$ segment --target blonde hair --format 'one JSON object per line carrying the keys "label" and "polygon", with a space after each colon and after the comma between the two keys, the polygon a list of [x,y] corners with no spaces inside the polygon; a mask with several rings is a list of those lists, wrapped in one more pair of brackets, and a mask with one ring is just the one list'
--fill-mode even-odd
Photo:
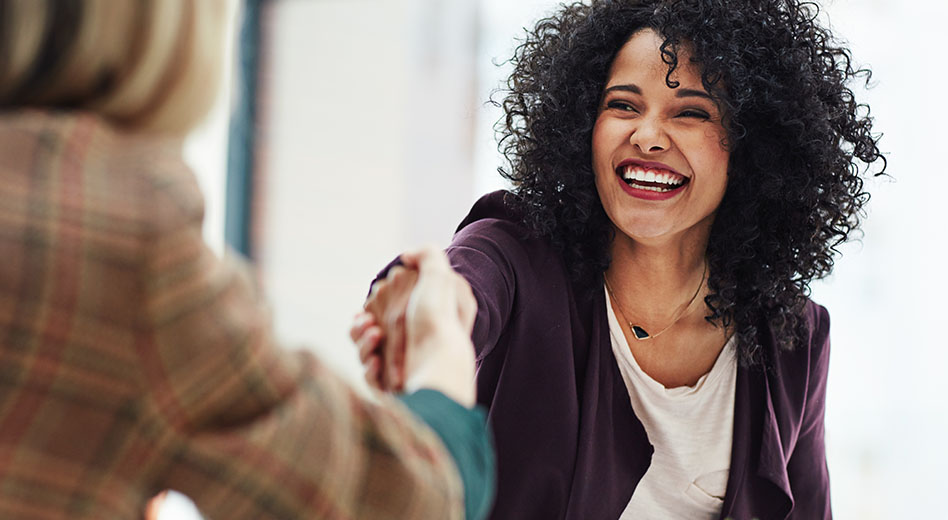
{"label": "blonde hair", "polygon": [[229,10],[227,0],[0,0],[0,110],[29,106],[90,110],[118,124],[140,130],[177,134],[183,134],[193,127],[208,111],[217,92],[222,68],[224,43]]}

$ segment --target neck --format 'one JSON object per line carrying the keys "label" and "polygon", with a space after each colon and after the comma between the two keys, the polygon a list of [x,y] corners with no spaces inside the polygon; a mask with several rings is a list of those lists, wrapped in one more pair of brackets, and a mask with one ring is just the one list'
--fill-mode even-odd
{"label": "neck", "polygon": [[702,299],[706,289],[699,286],[704,271],[707,242],[706,236],[701,240],[667,240],[655,243],[634,240],[618,231],[611,247],[612,261],[605,275],[622,309],[628,314],[627,319],[641,321],[650,326],[662,326],[686,305],[698,289],[698,299]]}

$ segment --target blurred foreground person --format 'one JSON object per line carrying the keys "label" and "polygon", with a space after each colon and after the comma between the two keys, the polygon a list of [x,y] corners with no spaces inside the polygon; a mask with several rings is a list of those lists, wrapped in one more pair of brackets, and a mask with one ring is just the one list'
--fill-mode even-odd
{"label": "blurred foreground person", "polygon": [[[21,0],[0,0],[0,356],[0,518],[140,518],[147,500],[163,488],[188,494],[208,518],[479,518],[487,509],[492,491],[493,461],[483,413],[474,407],[473,352],[469,338],[475,306],[470,290],[450,268],[441,252],[418,252],[377,289],[377,296],[404,295],[412,301],[400,319],[406,329],[408,392],[401,401],[382,396],[379,404],[366,402],[310,354],[279,352],[273,344],[268,317],[238,263],[218,259],[202,241],[203,202],[194,177],[181,158],[181,139],[208,110],[220,72],[224,35],[232,7],[220,0]],[[417,286],[398,281],[416,276]]]}

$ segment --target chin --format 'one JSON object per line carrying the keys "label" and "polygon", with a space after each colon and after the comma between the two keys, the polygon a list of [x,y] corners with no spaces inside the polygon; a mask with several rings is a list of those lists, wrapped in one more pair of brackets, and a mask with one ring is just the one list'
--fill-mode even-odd
{"label": "chin", "polygon": [[623,237],[639,242],[644,242],[660,240],[667,237],[671,237],[675,232],[664,223],[655,223],[651,224],[641,222],[637,222],[633,224],[627,223],[621,226],[613,224],[618,238]]}

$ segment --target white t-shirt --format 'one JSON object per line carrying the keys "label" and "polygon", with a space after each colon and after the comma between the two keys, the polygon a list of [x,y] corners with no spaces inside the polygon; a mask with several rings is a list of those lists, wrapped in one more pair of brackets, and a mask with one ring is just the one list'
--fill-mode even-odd
{"label": "white t-shirt", "polygon": [[635,490],[620,520],[666,519],[717,519],[721,512],[729,472],[732,443],[737,363],[734,338],[728,341],[712,368],[692,387],[666,388],[642,371],[631,352],[626,338],[613,311],[607,291],[605,290],[612,348],[629,393],[633,410],[644,426],[649,440],[655,449],[650,466]]}

